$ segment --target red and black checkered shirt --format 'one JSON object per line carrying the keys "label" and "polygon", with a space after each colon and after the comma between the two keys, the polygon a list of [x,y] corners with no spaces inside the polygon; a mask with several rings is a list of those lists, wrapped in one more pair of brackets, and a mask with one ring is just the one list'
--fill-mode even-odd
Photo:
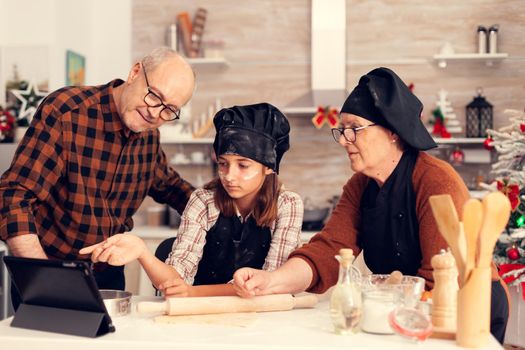
{"label": "red and black checkered shirt", "polygon": [[109,236],[131,230],[133,226],[132,216],[148,194],[160,203],[166,203],[182,212],[194,188],[167,165],[166,157],[160,146],[158,129],[134,134],[122,123],[112,96],[112,88],[124,83],[120,80],[115,80],[105,85],[92,87],[66,87],[50,94],[39,107],[28,130],[19,145],[10,168],[0,178],[0,239],[5,240],[11,237],[31,233],[38,234],[45,253],[54,258],[76,259],[80,248],[102,241]]}

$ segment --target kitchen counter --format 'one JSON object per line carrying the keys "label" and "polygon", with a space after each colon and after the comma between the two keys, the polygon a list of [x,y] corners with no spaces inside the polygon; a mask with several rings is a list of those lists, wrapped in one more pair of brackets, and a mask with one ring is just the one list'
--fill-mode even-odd
{"label": "kitchen counter", "polygon": [[[0,322],[0,343],[3,349],[13,350],[24,349],[54,350],[64,348],[79,350],[88,349],[107,350],[126,349],[211,349],[215,350],[226,349],[262,349],[266,350],[281,349],[346,349],[365,349],[414,350],[433,349],[437,350],[460,349],[454,341],[433,339],[418,344],[394,335],[374,335],[365,333],[343,336],[334,334],[328,311],[328,303],[325,299],[313,309],[301,309],[289,311],[257,313],[253,324],[244,327],[208,324],[155,324],[151,316],[145,316],[134,313],[123,317],[114,317],[116,332],[94,339],[14,328],[9,326],[11,318]],[[503,349],[492,336],[487,346],[481,349]]]}

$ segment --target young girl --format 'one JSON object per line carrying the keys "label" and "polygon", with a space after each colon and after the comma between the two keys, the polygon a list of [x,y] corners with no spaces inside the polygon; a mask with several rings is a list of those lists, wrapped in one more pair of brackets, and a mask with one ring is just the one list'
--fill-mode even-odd
{"label": "young girl", "polygon": [[250,267],[272,271],[285,262],[292,251],[300,245],[300,232],[303,214],[302,201],[296,193],[284,190],[277,177],[282,156],[289,148],[289,124],[285,116],[275,107],[266,103],[251,105],[237,106],[219,111],[214,118],[216,136],[213,144],[218,164],[218,178],[193,193],[182,216],[181,224],[171,253],[165,263],[159,260],[147,249],[143,240],[131,234],[117,234],[100,243],[81,249],[80,254],[91,254],[92,262],[106,262],[112,265],[123,265],[137,258],[155,286],[167,296],[235,295],[231,282],[235,270],[242,267]]}

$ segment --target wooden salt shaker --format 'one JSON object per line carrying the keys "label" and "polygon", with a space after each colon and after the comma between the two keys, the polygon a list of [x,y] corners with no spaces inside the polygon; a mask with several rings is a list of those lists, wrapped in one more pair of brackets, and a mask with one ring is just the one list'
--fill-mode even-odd
{"label": "wooden salt shaker", "polygon": [[456,265],[455,259],[449,251],[441,250],[440,253],[432,257],[431,264],[433,268],[434,286],[432,293],[432,322],[436,332],[450,333],[454,334],[456,331],[457,307],[458,279],[458,271]]}

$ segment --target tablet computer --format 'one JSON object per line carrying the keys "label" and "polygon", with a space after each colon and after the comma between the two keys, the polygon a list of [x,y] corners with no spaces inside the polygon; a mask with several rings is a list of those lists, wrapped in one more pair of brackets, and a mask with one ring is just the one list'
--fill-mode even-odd
{"label": "tablet computer", "polygon": [[82,261],[68,261],[35,259],[6,256],[4,260],[12,280],[21,297],[21,303],[10,326],[93,337],[99,336],[115,330],[98,289],[89,263]]}

